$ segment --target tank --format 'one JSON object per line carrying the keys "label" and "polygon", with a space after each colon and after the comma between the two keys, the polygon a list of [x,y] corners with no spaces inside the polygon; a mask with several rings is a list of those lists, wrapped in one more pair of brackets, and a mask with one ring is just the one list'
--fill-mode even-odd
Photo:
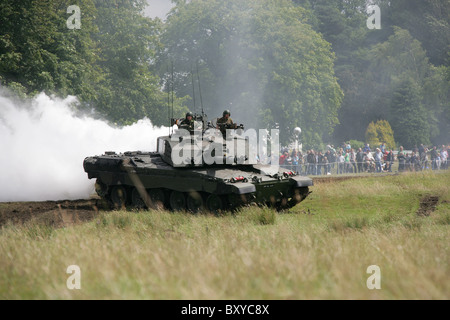
{"label": "tank", "polygon": [[[295,172],[275,166],[256,164],[250,160],[252,146],[248,137],[242,135],[243,126],[227,130],[223,127],[217,128],[217,124],[206,121],[206,115],[194,115],[195,125],[194,131],[190,131],[180,125],[178,130],[169,135],[157,138],[157,149],[154,153],[137,151],[121,153],[109,152],[99,156],[93,156],[85,158],[83,165],[89,179],[96,179],[95,188],[98,195],[107,200],[116,208],[132,207],[141,208],[168,209],[178,211],[185,210],[194,213],[209,211],[217,214],[227,210],[233,210],[246,205],[266,205],[280,210],[291,208],[306,198],[310,192],[309,187],[313,185],[313,181],[307,177],[299,175]],[[179,124],[181,120],[171,119],[171,125]],[[230,152],[234,149],[242,152]]]}

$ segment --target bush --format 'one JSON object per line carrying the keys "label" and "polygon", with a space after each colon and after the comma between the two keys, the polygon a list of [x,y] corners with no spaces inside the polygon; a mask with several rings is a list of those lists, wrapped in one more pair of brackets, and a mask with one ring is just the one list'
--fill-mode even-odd
{"label": "bush", "polygon": [[392,129],[388,121],[384,120],[380,120],[376,122],[377,123],[372,122],[368,125],[365,136],[366,138],[366,142],[369,143],[372,148],[373,149],[377,147],[384,142],[386,145],[386,149],[392,149],[396,147],[394,138],[394,134]]}

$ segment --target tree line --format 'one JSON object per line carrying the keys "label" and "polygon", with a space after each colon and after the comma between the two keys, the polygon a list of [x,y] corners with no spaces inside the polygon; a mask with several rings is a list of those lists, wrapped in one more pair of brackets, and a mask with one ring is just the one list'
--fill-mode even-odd
{"label": "tree line", "polygon": [[[363,140],[370,123],[384,120],[392,127],[396,143],[409,147],[423,143],[446,143],[450,135],[449,0],[421,0],[371,1],[381,8],[381,30],[368,30],[367,25],[366,0],[227,0],[176,0],[166,20],[148,18],[143,15],[146,0],[3,0],[0,4],[0,83],[25,98],[43,92],[59,96],[76,95],[81,102],[80,109],[92,111],[119,125],[128,124],[147,116],[157,125],[168,125],[168,106],[171,102],[170,90],[174,91],[174,115],[181,117],[185,111],[199,112],[202,106],[210,118],[219,117],[224,109],[229,109],[234,119],[248,127],[280,129],[282,143],[289,143],[294,127],[302,127],[302,144],[316,148],[330,142],[338,143],[352,139]],[[69,5],[78,5],[81,13],[81,29],[71,29],[67,27]]]}

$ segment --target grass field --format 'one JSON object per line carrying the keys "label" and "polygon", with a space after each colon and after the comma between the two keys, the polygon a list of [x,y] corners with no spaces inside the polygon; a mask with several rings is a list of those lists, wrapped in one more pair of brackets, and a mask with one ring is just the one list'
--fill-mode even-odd
{"label": "grass field", "polygon": [[[0,299],[270,299],[450,299],[449,265],[450,201],[449,172],[437,174],[427,172],[385,177],[374,177],[331,183],[318,183],[310,189],[314,192],[304,202],[287,212],[279,213],[267,208],[246,208],[235,214],[228,213],[223,216],[203,215],[196,216],[185,213],[155,212],[100,212],[93,220],[62,228],[55,228],[45,223],[7,224],[0,231]],[[67,275],[66,270],[69,265],[78,265],[81,270],[81,290],[69,290],[66,286]],[[369,290],[366,285],[368,276],[367,268],[372,265],[380,266],[381,273],[381,290]],[[440,198],[436,206],[420,206],[421,201],[431,196]]]}

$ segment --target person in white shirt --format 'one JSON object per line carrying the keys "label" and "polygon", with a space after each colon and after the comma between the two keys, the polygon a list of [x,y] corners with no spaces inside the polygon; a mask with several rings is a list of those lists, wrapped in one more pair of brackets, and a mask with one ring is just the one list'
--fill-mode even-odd
{"label": "person in white shirt", "polygon": [[383,154],[379,148],[377,148],[376,151],[375,156],[376,172],[381,172],[382,170],[381,165],[382,157],[383,159]]}
{"label": "person in white shirt", "polygon": [[444,145],[442,145],[441,153],[441,165],[442,169],[447,169],[448,165],[448,152]]}
{"label": "person in white shirt", "polygon": [[344,172],[344,166],[345,158],[342,153],[343,152],[339,152],[339,154],[337,158],[338,162],[338,174],[343,174]]}

